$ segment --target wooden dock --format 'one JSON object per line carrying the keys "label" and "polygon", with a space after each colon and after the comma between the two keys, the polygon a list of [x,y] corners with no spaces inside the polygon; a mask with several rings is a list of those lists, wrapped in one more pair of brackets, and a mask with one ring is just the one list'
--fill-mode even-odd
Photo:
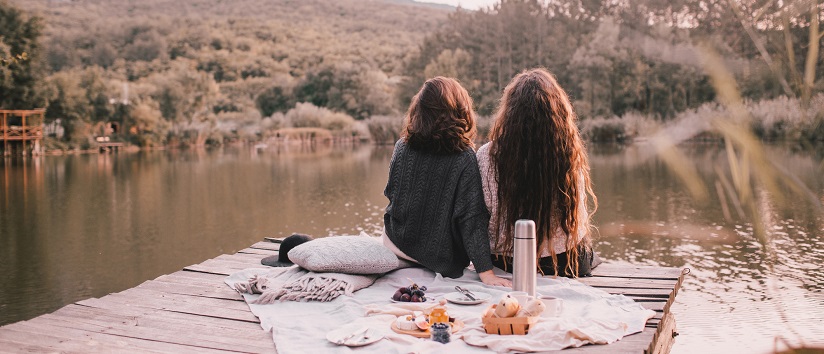
{"label": "wooden dock", "polygon": [[[264,241],[231,255],[223,255],[141,284],[134,288],[102,297],[84,300],[66,306],[50,314],[0,327],[0,353],[41,352],[85,353],[100,352],[223,353],[230,352],[255,353],[275,353],[276,349],[271,334],[263,331],[241,296],[223,283],[224,277],[239,270],[260,266],[260,259],[277,253],[279,243]],[[580,281],[614,294],[623,294],[636,300],[645,307],[656,311],[656,316],[648,322],[645,330],[609,345],[591,345],[562,351],[562,353],[669,353],[675,334],[675,319],[669,311],[682,282],[684,274],[681,269],[639,266],[622,266],[603,264],[594,271],[594,276]]]}

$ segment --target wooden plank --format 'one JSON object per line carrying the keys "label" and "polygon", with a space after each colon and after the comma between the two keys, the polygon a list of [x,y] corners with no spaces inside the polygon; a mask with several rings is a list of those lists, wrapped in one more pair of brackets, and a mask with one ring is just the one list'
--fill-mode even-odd
{"label": "wooden plank", "polygon": [[[233,320],[229,319],[203,316],[144,307],[119,307],[115,308],[91,307],[75,304],[71,304],[63,308],[85,309],[89,311],[100,311],[104,313],[111,313],[138,319],[149,318],[170,322],[185,324],[190,323],[195,323],[231,330],[237,330],[255,334],[262,332],[259,323]],[[264,332],[265,336],[270,335]]]}
{"label": "wooden plank", "polygon": [[218,260],[234,262],[245,264],[249,267],[266,267],[259,262],[266,256],[251,254],[236,253],[231,255],[221,255],[213,259]]}
{"label": "wooden plank", "polygon": [[239,301],[244,301],[243,297],[237,292],[229,288],[225,283],[218,287],[210,287],[191,284],[182,284],[159,281],[146,281],[135,288],[145,289],[173,294],[187,295],[192,296]]}
{"label": "wooden plank", "polygon": [[227,277],[223,275],[212,274],[197,272],[193,272],[185,270],[182,270],[177,272],[169,274],[170,275],[193,278],[210,281],[218,282],[222,282]]}
{"label": "wooden plank", "polygon": [[255,323],[259,323],[258,318],[251,313],[248,309],[244,311],[233,309],[220,308],[213,304],[211,305],[200,303],[188,303],[179,299],[143,299],[133,296],[126,296],[117,294],[113,294],[100,299],[89,299],[77,302],[77,304],[92,307],[111,309],[115,309],[123,307],[134,308],[148,308],[211,317],[250,322]]}
{"label": "wooden plank", "polygon": [[666,302],[638,302],[641,306],[647,309],[650,309],[654,311],[661,311],[666,312],[664,310]]}
{"label": "wooden plank", "polygon": [[[3,339],[0,339],[0,354],[36,353],[46,353],[57,352],[57,348],[50,348],[44,345],[39,345],[36,343],[21,343]],[[66,348],[62,348],[58,351],[61,353],[84,353],[89,351],[88,347],[84,351],[78,350],[67,350]]]}
{"label": "wooden plank", "polygon": [[678,268],[655,267],[649,266],[619,265],[615,264],[602,264],[592,271],[593,277],[607,277],[630,278],[655,279],[672,279],[677,280],[681,276],[682,270]]}
{"label": "wooden plank", "polygon": [[251,248],[255,248],[260,249],[277,251],[280,247],[280,244],[276,243],[268,242],[258,242],[249,247]]}
{"label": "wooden plank", "polygon": [[200,272],[223,275],[229,275],[241,270],[252,268],[264,268],[267,267],[259,264],[255,265],[247,263],[243,263],[232,261],[210,259],[199,264],[185,267],[184,270]]}
{"label": "wooden plank", "polygon": [[[176,284],[182,286],[192,285],[193,286],[205,287],[217,290],[224,288],[230,289],[224,280],[226,280],[226,276],[222,275],[217,275],[218,279],[214,279],[210,280],[206,279],[183,276],[175,274],[168,274],[170,275],[161,276],[149,281],[153,281],[165,283]],[[189,272],[185,273],[198,274],[205,274],[207,273]],[[216,274],[208,274],[212,276]]]}
{"label": "wooden plank", "polygon": [[280,244],[278,243],[282,243],[282,241],[287,237],[281,237],[277,238],[273,237],[264,237],[264,240],[268,242]]}
{"label": "wooden plank", "polygon": [[105,299],[109,297],[115,297],[124,299],[149,300],[162,301],[174,303],[184,303],[194,305],[199,305],[205,307],[220,307],[221,309],[232,310],[243,312],[249,312],[249,306],[244,302],[235,299],[231,300],[201,297],[182,294],[173,294],[142,288],[131,288],[119,293],[110,294],[100,299]]}
{"label": "wooden plank", "polygon": [[[192,315],[180,314],[158,310],[150,313],[136,314],[128,314],[121,311],[93,308],[77,305],[69,305],[49,315],[75,320],[89,320],[103,322],[109,325],[131,327],[136,326],[168,330],[182,330],[196,329],[199,334],[208,333],[219,336],[228,336],[245,340],[271,340],[271,335],[261,330],[260,326],[246,322],[226,320]],[[251,332],[250,329],[258,329]]]}
{"label": "wooden plank", "polygon": [[239,251],[237,252],[239,253],[254,254],[259,254],[265,256],[270,256],[277,255],[278,251],[260,249],[250,248],[246,248]]}
{"label": "wooden plank", "polygon": [[621,294],[627,296],[650,297],[657,297],[662,298],[665,300],[670,297],[672,293],[672,289],[654,289],[632,288],[617,288],[599,287],[595,287],[601,290],[605,291],[611,294]]}
{"label": "wooden plank", "polygon": [[[205,273],[183,271],[185,272],[178,272],[158,277],[151,281],[156,281],[184,285],[192,285],[216,288],[228,287],[224,281],[226,277],[222,275],[217,275]],[[187,276],[190,275],[208,275],[210,278]]]}
{"label": "wooden plank", "polygon": [[[190,324],[170,323],[163,321],[154,321],[144,318],[139,321],[133,317],[69,310],[62,312],[44,315],[36,319],[57,326],[104,334],[169,343],[212,349],[241,352],[261,352],[272,349],[274,345],[260,345],[258,341],[252,341],[242,337],[240,333],[232,333],[222,328],[216,331],[213,327],[197,324]],[[40,324],[39,322],[32,322],[32,326]]]}
{"label": "wooden plank", "polygon": [[610,277],[599,277],[584,277],[575,279],[583,283],[595,287],[628,288],[661,289],[673,289],[677,282],[677,280],[671,279],[644,279],[632,278]]}
{"label": "wooden plank", "polygon": [[230,275],[241,270],[246,269],[241,267],[223,267],[212,264],[204,265],[199,264],[185,267],[184,269],[188,271],[205,273],[226,276]]}
{"label": "wooden plank", "polygon": [[648,353],[656,354],[669,353],[673,345],[674,341],[676,325],[674,317],[671,313],[665,313],[655,337],[649,347]]}
{"label": "wooden plank", "polygon": [[29,343],[36,343],[60,351],[75,351],[84,353],[95,352],[119,352],[182,353],[226,353],[210,349],[174,344],[99,333],[56,326],[48,323],[40,323],[33,325],[28,321],[13,324],[11,328],[4,327],[0,334],[0,339],[6,339],[14,341],[14,337]]}

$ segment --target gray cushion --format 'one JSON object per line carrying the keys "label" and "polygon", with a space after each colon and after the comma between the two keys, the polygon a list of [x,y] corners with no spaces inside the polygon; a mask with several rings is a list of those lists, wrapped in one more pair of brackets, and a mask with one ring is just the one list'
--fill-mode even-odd
{"label": "gray cushion", "polygon": [[381,244],[378,239],[366,236],[335,236],[333,237],[319,238],[312,241],[299,245],[288,252],[288,258],[294,263],[305,269],[316,272],[331,272],[353,274],[381,274],[399,268],[400,264],[398,257],[390,250]]}

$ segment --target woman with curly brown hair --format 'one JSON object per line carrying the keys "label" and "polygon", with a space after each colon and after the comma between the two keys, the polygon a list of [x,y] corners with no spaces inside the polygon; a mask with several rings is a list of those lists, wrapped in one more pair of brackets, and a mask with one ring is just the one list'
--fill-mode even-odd
{"label": "woman with curly brown hair", "polygon": [[[482,176],[486,204],[492,216],[489,227],[493,264],[511,273],[515,222],[521,218],[535,221],[536,227],[539,272],[546,275],[561,275],[569,277],[588,276],[592,268],[599,262],[591,246],[590,216],[597,207],[597,199],[592,190],[588,158],[576,124],[576,116],[566,93],[546,69],[531,69],[518,74],[505,89],[489,138],[490,142],[481,147],[477,154]],[[587,194],[592,198],[592,211],[587,211]]]}
{"label": "woman with curly brown hair", "polygon": [[384,217],[384,244],[402,258],[416,262],[446,277],[456,278],[461,276],[471,260],[484,284],[512,287],[510,281],[493,275],[490,255],[488,230],[489,214],[485,206],[480,174],[474,150],[473,140],[476,134],[475,118],[471,99],[465,89],[453,78],[436,77],[425,82],[410,104],[401,138],[396,144],[390,166],[388,182],[384,193],[389,200]]}

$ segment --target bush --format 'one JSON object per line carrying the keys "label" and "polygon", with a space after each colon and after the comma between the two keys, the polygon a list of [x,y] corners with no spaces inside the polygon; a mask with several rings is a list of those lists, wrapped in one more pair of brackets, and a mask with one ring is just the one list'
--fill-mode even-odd
{"label": "bush", "polygon": [[404,118],[399,116],[372,116],[364,121],[374,144],[393,144],[400,138],[400,134],[403,126],[403,122]]}
{"label": "bush", "polygon": [[750,113],[752,118],[752,128],[756,135],[765,140],[815,140],[816,135],[810,135],[810,132],[815,132],[820,124],[815,124],[822,121],[821,115],[824,114],[824,94],[820,94],[812,98],[810,105],[807,109],[802,108],[800,102],[797,98],[790,98],[783,96],[768,100],[763,100],[755,102],[749,101],[744,103]]}
{"label": "bush", "polygon": [[297,128],[320,128],[327,129],[334,132],[348,132],[353,126],[355,122],[354,118],[343,113],[334,112],[328,109],[316,106],[310,103],[298,103],[294,108],[288,111],[285,115],[285,119],[288,123],[290,127]]}

